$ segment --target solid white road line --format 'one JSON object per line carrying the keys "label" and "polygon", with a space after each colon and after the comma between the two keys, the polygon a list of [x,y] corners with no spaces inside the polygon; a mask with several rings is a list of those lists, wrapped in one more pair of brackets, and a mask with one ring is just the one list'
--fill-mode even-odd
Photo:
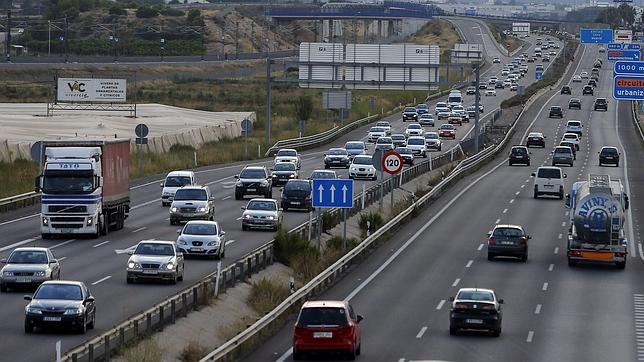
{"label": "solid white road line", "polygon": [[7,246],[0,248],[0,252],[1,252],[15,248],[34,241],[38,239],[36,238],[29,238],[31,239],[26,239]]}
{"label": "solid white road line", "polygon": [[511,204],[516,200],[514,199],[512,199],[508,202]]}
{"label": "solid white road line", "polygon": [[75,241],[77,240],[75,239],[71,239],[66,241],[65,241],[50,247],[48,248],[53,249],[58,248],[58,247],[66,245]]}
{"label": "solid white road line", "polygon": [[223,200],[221,201],[226,200],[227,200],[231,198],[233,196],[230,195],[228,196],[227,196],[221,199]]}
{"label": "solid white road line", "polygon": [[[623,161],[624,182],[625,192],[627,195],[631,195],[630,183],[628,176],[628,171],[627,154],[626,149],[622,143],[621,139],[619,136],[618,108],[620,102],[616,102],[615,111],[615,131],[618,137],[617,138],[620,148],[624,154]],[[634,243],[635,240],[634,235],[632,213],[628,212],[626,217],[628,218],[627,223],[628,234],[628,238],[631,242],[629,243],[631,247],[631,256],[635,258],[637,254]],[[640,250],[640,255],[643,261],[644,257]]]}
{"label": "solid white road line", "polygon": [[523,184],[522,183],[521,188],[524,188],[525,186],[525,184]]}
{"label": "solid white road line", "polygon": [[495,224],[498,224],[501,220],[502,219],[497,219],[495,222]]}
{"label": "solid white road line", "polygon": [[108,243],[111,243],[109,242],[111,241],[108,240],[104,241],[93,246],[93,248],[94,248],[104,245]]}
{"label": "solid white road line", "polygon": [[470,268],[473,263],[473,260],[469,260],[465,267],[468,268]]}
{"label": "solid white road line", "polygon": [[144,226],[144,227],[139,228],[133,231],[132,232],[132,233],[136,233],[143,230],[147,229],[148,228]]}
{"label": "solid white road line", "polygon": [[151,200],[147,202],[145,202],[141,204],[133,206],[130,209],[132,210],[140,208],[144,206],[146,206],[161,201],[161,198],[159,198],[157,199]]}
{"label": "solid white road line", "polygon": [[416,336],[417,339],[423,338],[422,337],[427,330],[428,328],[427,326],[423,326]]}
{"label": "solid white road line", "polygon": [[548,282],[544,282],[542,287],[542,291],[547,291],[548,287]]}
{"label": "solid white road line", "polygon": [[638,247],[640,256],[644,262],[644,252],[642,250],[642,244],[640,243],[638,243]]}
{"label": "solid white road line", "polygon": [[537,304],[535,309],[534,314],[540,314],[542,306],[541,304]]}
{"label": "solid white road line", "polygon": [[507,213],[508,209],[507,208],[502,211],[503,214]]}
{"label": "solid white road line", "polygon": [[96,285],[111,278],[111,275],[109,275],[96,281],[90,284],[92,285]]}
{"label": "solid white road line", "polygon": [[483,249],[484,245],[484,243],[481,243],[477,249],[479,251],[481,251]]}
{"label": "solid white road line", "polygon": [[438,305],[437,304],[436,310],[441,310],[441,308],[442,308],[446,301],[447,300],[441,300]]}
{"label": "solid white road line", "polygon": [[520,193],[520,191],[518,191],[514,193],[516,194],[514,195],[517,195],[517,197]]}
{"label": "solid white road line", "polygon": [[34,214],[22,217],[15,219],[10,220],[3,222],[0,223],[0,226],[2,226],[13,223],[23,220],[38,216],[40,216],[40,213],[36,213],[38,214]]}
{"label": "solid white road line", "polygon": [[459,283],[461,279],[459,278],[458,278],[452,283],[452,287],[456,287]]}
{"label": "solid white road line", "polygon": [[531,343],[533,339],[534,335],[534,331],[529,331],[528,335],[526,339],[526,341],[527,343]]}

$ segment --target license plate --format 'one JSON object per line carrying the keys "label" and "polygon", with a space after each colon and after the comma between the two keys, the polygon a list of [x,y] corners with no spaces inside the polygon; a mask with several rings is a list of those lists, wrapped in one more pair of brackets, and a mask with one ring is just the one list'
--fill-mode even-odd
{"label": "license plate", "polygon": [[252,188],[247,189],[248,192],[253,192],[257,190],[253,188]]}
{"label": "license plate", "polygon": [[191,251],[198,252],[200,252],[204,250],[203,248],[198,247],[195,247],[191,248]]}
{"label": "license plate", "polygon": [[479,319],[466,319],[466,323],[471,324],[483,324],[483,320]]}
{"label": "license plate", "polygon": [[332,338],[332,332],[314,332],[313,337],[314,338]]}
{"label": "license plate", "polygon": [[606,157],[606,159],[611,159],[612,161],[613,157]]}
{"label": "license plate", "polygon": [[158,271],[156,270],[145,270],[144,269],[143,274],[149,274],[154,275],[158,274]]}
{"label": "license plate", "polygon": [[545,188],[551,188],[555,185],[544,185]]}
{"label": "license plate", "polygon": [[523,156],[516,156],[517,159],[523,159]]}
{"label": "license plate", "polygon": [[61,317],[59,317],[45,316],[44,318],[43,316],[43,321],[61,322]]}
{"label": "license plate", "polygon": [[337,160],[333,160],[332,163],[339,163],[342,161]]}
{"label": "license plate", "polygon": [[69,228],[63,228],[62,230],[61,228],[61,233],[72,233],[73,231],[73,229]]}
{"label": "license plate", "polygon": [[21,283],[30,283],[33,281],[29,278],[18,278],[17,277],[16,282]]}
{"label": "license plate", "polygon": [[501,244],[504,245],[512,245],[515,244],[511,241],[502,241]]}
{"label": "license plate", "polygon": [[293,205],[299,205],[302,203],[298,202],[294,202],[296,201],[290,203]]}

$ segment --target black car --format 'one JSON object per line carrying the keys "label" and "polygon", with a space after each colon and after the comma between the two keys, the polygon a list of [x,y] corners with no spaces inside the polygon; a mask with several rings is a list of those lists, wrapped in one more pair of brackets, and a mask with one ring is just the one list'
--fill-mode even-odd
{"label": "black car", "polygon": [[509,166],[519,163],[520,164],[524,164],[530,167],[530,153],[526,146],[513,146],[510,151],[508,160]]}
{"label": "black car", "polygon": [[585,85],[582,91],[582,95],[594,95],[594,90],[592,86],[588,85]]}
{"label": "black car", "polygon": [[536,132],[531,132],[528,136],[526,142],[526,147],[536,146],[540,147],[545,148],[545,137],[542,133]]}
{"label": "black car", "polygon": [[568,105],[569,109],[571,109],[575,108],[580,110],[581,108],[581,103],[580,99],[576,98],[571,98]]}
{"label": "black car", "polygon": [[599,166],[606,164],[613,164],[619,167],[619,163],[620,155],[616,147],[608,146],[604,146],[599,153]]}
{"label": "black car", "polygon": [[246,166],[239,175],[234,175],[237,180],[235,184],[235,200],[241,200],[246,195],[260,195],[268,198],[272,198],[272,178],[269,174],[267,169],[263,166]]}
{"label": "black car", "polygon": [[549,112],[549,118],[553,118],[557,117],[559,118],[563,118],[563,111],[561,106],[551,106]]}
{"label": "black car", "polygon": [[310,212],[313,208],[312,206],[311,189],[312,185],[310,180],[289,180],[282,190],[281,203],[281,207],[285,212],[290,208],[303,209]]}
{"label": "black car", "polygon": [[95,325],[96,311],[94,298],[84,283],[76,281],[47,281],[40,285],[33,296],[25,296],[24,299],[30,302],[25,308],[25,320],[24,327],[25,333],[33,333],[34,328],[55,327],[65,327],[74,329],[81,333],[85,333],[89,329],[93,329]]}
{"label": "black car", "polygon": [[563,86],[561,89],[560,94],[571,94],[571,88],[568,86]]}
{"label": "black car", "polygon": [[608,103],[606,99],[607,98],[597,98],[594,103],[594,111],[603,110],[603,111],[607,111]]}
{"label": "black car", "polygon": [[504,89],[504,86],[502,82],[498,81],[495,84],[495,88],[498,89]]}
{"label": "black car", "polygon": [[597,86],[597,83],[595,79],[591,79],[588,81],[588,85],[595,87]]}
{"label": "black car", "polygon": [[325,154],[324,159],[325,169],[333,167],[339,167],[348,168],[351,162],[351,159],[346,149],[342,148],[332,148]]}
{"label": "black car", "polygon": [[285,184],[291,179],[295,179],[298,178],[298,173],[295,164],[290,162],[285,162],[283,163],[279,163],[275,165],[272,171],[272,185],[277,186]]}
{"label": "black car", "polygon": [[521,259],[522,262],[526,262],[528,258],[528,240],[532,238],[529,236],[520,225],[497,224],[493,230],[488,233],[488,242],[487,259],[491,261],[496,257],[501,256],[517,257]]}
{"label": "black car", "polygon": [[413,121],[417,121],[418,117],[418,114],[415,107],[406,107],[403,111],[402,115],[403,121],[404,122],[408,120]]}
{"label": "black car", "polygon": [[450,320],[449,331],[450,335],[456,335],[461,330],[476,330],[491,331],[495,337],[500,336],[502,329],[502,313],[501,306],[504,302],[503,299],[498,299],[493,290],[480,288],[461,288],[455,296],[449,299],[452,303],[450,311]]}
{"label": "black car", "polygon": [[410,149],[406,147],[398,147],[394,150],[399,153],[402,158],[404,163],[409,165],[413,165],[414,160],[413,151]]}

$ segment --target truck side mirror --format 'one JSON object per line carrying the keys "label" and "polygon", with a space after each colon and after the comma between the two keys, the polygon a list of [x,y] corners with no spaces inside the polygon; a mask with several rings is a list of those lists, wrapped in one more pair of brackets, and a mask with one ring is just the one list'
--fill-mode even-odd
{"label": "truck side mirror", "polygon": [[34,191],[37,193],[41,191],[42,185],[41,187],[42,179],[42,175],[35,177]]}
{"label": "truck side mirror", "polygon": [[629,208],[629,197],[625,195],[624,197],[625,201],[625,205],[624,206],[625,210],[628,210]]}

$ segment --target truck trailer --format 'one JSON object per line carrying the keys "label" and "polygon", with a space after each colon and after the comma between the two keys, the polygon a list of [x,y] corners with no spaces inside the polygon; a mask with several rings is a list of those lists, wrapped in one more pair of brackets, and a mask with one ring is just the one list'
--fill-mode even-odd
{"label": "truck trailer", "polygon": [[629,201],[620,180],[611,180],[609,175],[589,175],[588,181],[582,181],[574,183],[570,194],[566,196],[566,207],[571,209],[567,251],[568,265],[572,267],[581,262],[589,262],[611,264],[621,269],[625,268],[628,249],[624,230],[625,214],[629,207]]}
{"label": "truck trailer", "polygon": [[40,222],[42,238],[45,239],[60,235],[88,235],[94,237],[107,234],[108,230],[118,230],[123,228],[130,209],[129,180],[129,167],[130,143],[128,139],[113,139],[81,139],[42,141],[43,163],[42,174],[35,179],[35,192],[41,192],[41,215]]}

